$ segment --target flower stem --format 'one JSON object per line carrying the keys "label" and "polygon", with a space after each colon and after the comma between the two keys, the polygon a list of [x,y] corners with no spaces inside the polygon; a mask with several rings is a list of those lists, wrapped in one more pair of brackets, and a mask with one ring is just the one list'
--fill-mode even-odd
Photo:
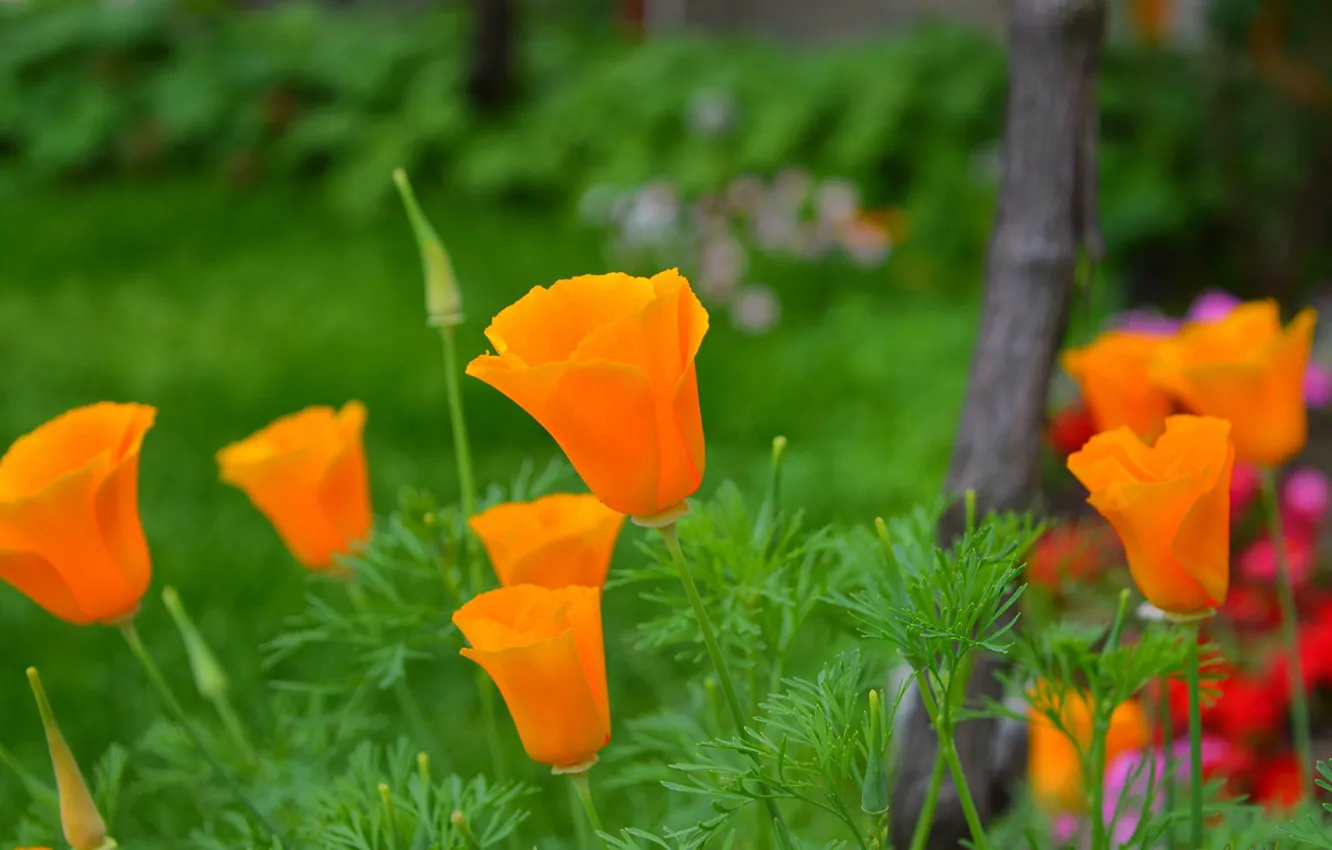
{"label": "flower stem", "polygon": [[960,805],[972,836],[972,843],[976,850],[986,850],[989,845],[978,812],[976,808],[955,746],[954,731],[950,719],[939,730],[939,746],[952,776]]}
{"label": "flower stem", "polygon": [[[1158,708],[1163,732],[1164,766],[1163,786],[1165,812],[1174,812],[1175,781],[1174,736],[1174,720],[1169,699],[1169,677],[1162,676],[1161,681],[1161,695]],[[1175,842],[1175,828],[1173,820],[1167,820],[1164,837],[1166,850],[1174,850]]]}
{"label": "flower stem", "polygon": [[[452,324],[442,324],[440,330],[444,353],[447,396],[459,485],[461,505],[465,519],[474,515],[476,507],[476,490],[472,467],[472,460],[461,396],[459,363]],[[481,591],[482,579],[481,564],[475,553],[471,534],[465,527],[464,532],[469,564],[470,592],[474,595]]]}
{"label": "flower stem", "polygon": [[[1105,781],[1107,738],[1112,715],[1117,706],[1106,704],[1105,700],[1097,699],[1093,707],[1093,730],[1087,768],[1087,783],[1091,790],[1092,850],[1110,850],[1110,837],[1107,831],[1104,813]],[[1101,651],[1102,659],[1117,650],[1127,614],[1130,592],[1126,589],[1119,594],[1115,617],[1106,642]]]}
{"label": "flower stem", "polygon": [[[676,524],[672,522],[657,529],[670,551],[697,619],[703,641],[713,664],[724,695],[740,736],[746,740],[750,737],[746,718],[737,695],[733,679],[728,669],[720,646],[690,571],[679,542]],[[765,797],[764,802],[770,816],[775,821],[780,821],[781,817],[774,800]]]}
{"label": "flower stem", "polygon": [[120,630],[124,638],[157,690],[167,710],[186,733],[195,747],[245,808],[249,810],[275,840],[281,849],[289,846],[276,824],[246,794],[230,771],[225,768],[208,749],[190,722],[163,675],[142,641],[132,620],[128,620],[120,624]]}
{"label": "flower stem", "polygon": [[[581,802],[587,818],[593,829],[598,833],[605,832],[591,795],[587,773],[587,771],[567,774]],[[598,843],[604,846],[604,842],[598,837]]]}
{"label": "flower stem", "polygon": [[1291,572],[1282,520],[1280,513],[1275,472],[1269,468],[1264,468],[1262,474],[1262,492],[1268,528],[1276,554],[1278,591],[1282,614],[1282,634],[1287,656],[1287,670],[1291,691],[1290,714],[1295,747],[1299,761],[1301,796],[1307,799],[1313,794],[1314,773],[1308,701],[1297,635],[1298,621]]}
{"label": "flower stem", "polygon": [[933,824],[939,793],[941,789],[946,763],[942,747],[937,747],[933,766],[926,795],[913,832],[909,850],[924,850]]}
{"label": "flower stem", "polygon": [[1186,628],[1186,637],[1190,642],[1188,654],[1189,724],[1190,748],[1190,848],[1201,848],[1203,844],[1203,787],[1201,741],[1202,737],[1201,721],[1200,652],[1198,644],[1198,626],[1195,622]]}

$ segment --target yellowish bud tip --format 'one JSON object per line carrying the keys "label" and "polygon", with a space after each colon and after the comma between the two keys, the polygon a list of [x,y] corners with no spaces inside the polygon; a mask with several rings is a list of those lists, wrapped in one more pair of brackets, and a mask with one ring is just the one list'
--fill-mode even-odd
{"label": "yellowish bud tip", "polygon": [[456,810],[450,815],[450,820],[453,825],[460,827],[466,824],[466,818],[463,812]]}
{"label": "yellowish bud tip", "polygon": [[885,520],[881,517],[876,517],[874,521],[876,533],[882,545],[887,549],[891,549],[891,544],[888,529]]}
{"label": "yellowish bud tip", "polygon": [[187,656],[199,693],[207,699],[217,699],[225,695],[229,688],[228,676],[195,626],[182,604],[178,594],[172,586],[163,589],[163,601],[174,621],[187,651]]}
{"label": "yellowish bud tip", "polygon": [[414,233],[420,252],[425,281],[427,317],[428,324],[439,326],[450,326],[458,324],[463,320],[461,296],[449,255],[419,205],[410,182],[404,170],[398,167],[392,174]]}
{"label": "yellowish bud tip", "polygon": [[65,838],[74,850],[103,850],[116,844],[108,838],[106,827],[73,755],[61,733],[36,669],[31,667],[25,671],[38,706],[48,743],[58,790],[60,817]]}
{"label": "yellowish bud tip", "polygon": [[876,717],[879,708],[880,698],[877,690],[871,690],[869,693],[869,698],[871,711],[875,713]]}

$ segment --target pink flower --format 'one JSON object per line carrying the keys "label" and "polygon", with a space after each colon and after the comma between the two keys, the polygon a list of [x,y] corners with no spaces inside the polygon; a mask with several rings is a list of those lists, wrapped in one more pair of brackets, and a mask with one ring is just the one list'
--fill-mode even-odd
{"label": "pink flower", "polygon": [[1261,473],[1256,465],[1237,462],[1233,468],[1230,490],[1231,510],[1232,516],[1238,517],[1243,515],[1260,492],[1261,486]]}
{"label": "pink flower", "polygon": [[[1183,740],[1172,745],[1171,777],[1166,777],[1167,765],[1164,751],[1159,748],[1125,753],[1108,766],[1104,777],[1105,789],[1102,816],[1111,830],[1115,846],[1130,842],[1138,827],[1144,808],[1149,805],[1152,811],[1160,811],[1165,800],[1160,788],[1162,781],[1187,782],[1190,776],[1189,741]],[[1223,760],[1230,748],[1226,741],[1213,737],[1203,737],[1201,754],[1204,773]]]}
{"label": "pink flower", "polygon": [[1312,362],[1307,365],[1304,383],[1304,391],[1307,405],[1317,408],[1322,408],[1332,402],[1332,371],[1318,363]]}
{"label": "pink flower", "polygon": [[1127,311],[1122,314],[1115,324],[1118,329],[1138,333],[1163,336],[1170,336],[1177,332],[1180,326],[1180,321],[1164,316],[1159,310],[1143,308]]}
{"label": "pink flower", "polygon": [[1282,489],[1282,500],[1283,516],[1294,529],[1309,532],[1316,530],[1326,516],[1332,499],[1332,484],[1324,473],[1316,468],[1299,468],[1289,475]]}
{"label": "pink flower", "polygon": [[1187,321],[1200,322],[1213,322],[1224,318],[1243,302],[1240,299],[1224,290],[1206,290],[1196,298],[1190,308],[1186,317]]}
{"label": "pink flower", "polygon": [[[1275,550],[1271,538],[1265,536],[1251,543],[1239,556],[1239,572],[1248,581],[1263,583],[1275,581],[1277,574],[1277,563]],[[1298,586],[1307,581],[1311,575],[1315,553],[1313,542],[1308,536],[1292,534],[1289,528],[1286,535],[1286,545],[1292,583]]]}

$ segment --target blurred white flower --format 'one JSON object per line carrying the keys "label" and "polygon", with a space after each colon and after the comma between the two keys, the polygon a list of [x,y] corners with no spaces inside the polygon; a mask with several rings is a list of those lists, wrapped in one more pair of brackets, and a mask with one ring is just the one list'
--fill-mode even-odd
{"label": "blurred white flower", "polygon": [[753,222],[753,236],[759,246],[768,251],[789,250],[793,248],[799,224],[794,208],[769,200],[758,211]]}
{"label": "blurred white flower", "polygon": [[897,210],[884,210],[875,212],[859,212],[850,219],[842,223],[837,232],[839,241],[845,253],[852,262],[863,267],[872,267],[881,264],[886,260],[894,246],[894,232],[905,232],[905,220]]}
{"label": "blurred white flower", "polygon": [[818,220],[824,224],[835,226],[840,224],[855,215],[859,208],[859,191],[851,181],[844,179],[830,179],[822,182],[818,188],[815,202]]}
{"label": "blurred white flower", "polygon": [[773,180],[773,196],[777,202],[793,208],[798,207],[806,201],[809,195],[813,181],[808,172],[800,168],[794,167],[788,167],[777,173]]}
{"label": "blurred white flower", "polygon": [[763,180],[756,175],[748,174],[736,177],[730,181],[725,190],[726,201],[731,210],[738,213],[749,215],[755,214],[762,205],[767,194],[767,189]]}
{"label": "blurred white flower", "polygon": [[693,134],[705,138],[716,138],[726,135],[735,125],[738,109],[735,97],[729,92],[724,90],[706,89],[695,94],[690,100],[685,117],[687,126]]}
{"label": "blurred white flower", "polygon": [[769,287],[759,284],[750,284],[739,289],[731,303],[731,317],[734,325],[743,332],[754,335],[761,335],[771,330],[780,319],[780,302],[776,293]]}
{"label": "blurred white flower", "polygon": [[674,185],[667,181],[658,181],[644,186],[633,197],[632,201],[621,220],[621,236],[630,246],[659,244],[675,237],[679,222],[680,213],[678,196]]}
{"label": "blurred white flower", "polygon": [[748,254],[741,242],[732,236],[726,236],[704,242],[699,255],[698,289],[705,299],[717,302],[730,301],[748,267]]}

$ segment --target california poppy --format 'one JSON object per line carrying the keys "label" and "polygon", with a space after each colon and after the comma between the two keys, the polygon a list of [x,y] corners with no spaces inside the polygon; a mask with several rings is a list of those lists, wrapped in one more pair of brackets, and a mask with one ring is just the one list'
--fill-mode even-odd
{"label": "california poppy", "polygon": [[1100,434],[1068,459],[1068,467],[1090,492],[1089,503],[1114,526],[1124,546],[1132,577],[1150,603],[1175,616],[1196,616],[1224,604],[1229,584],[1229,487],[1235,452],[1229,440],[1230,424],[1212,417],[1180,415],[1167,418],[1164,432],[1152,447],[1144,444],[1127,427]]}
{"label": "california poppy", "polygon": [[471,644],[460,653],[480,664],[493,679],[507,705],[527,754],[535,761],[573,773],[587,768],[610,739],[610,716],[600,606],[599,588],[570,586],[556,590],[527,584],[496,589],[475,597],[455,613],[452,620]]}
{"label": "california poppy", "polygon": [[222,480],[243,490],[274,526],[295,558],[311,569],[322,570],[333,566],[335,555],[346,554],[367,537],[373,525],[362,434],[367,412],[362,404],[352,400],[336,413],[331,407],[315,406],[279,419],[246,439],[223,448],[217,455]]}
{"label": "california poppy", "polygon": [[625,519],[624,515],[607,507],[591,494],[554,494],[528,502],[501,503],[472,518],[469,523],[486,549],[502,585],[532,584],[555,589],[570,585],[599,587],[604,584],[616,540]]}
{"label": "california poppy", "polygon": [[553,436],[591,491],[609,507],[637,518],[677,512],[700,485],[705,468],[705,449],[694,364],[695,356],[708,328],[708,314],[677,270],[668,270],[647,279],[619,273],[581,276],[536,288],[497,315],[485,332],[497,353],[479,356],[468,365],[466,373],[487,383],[523,407]]}
{"label": "california poppy", "polygon": [[151,579],[151,560],[138,513],[138,469],[141,444],[156,415],[155,407],[104,402],[68,411],[16,441],[0,460],[0,577],[55,616],[76,624],[113,623],[134,615]]}
{"label": "california poppy", "polygon": [[[1035,800],[1048,812],[1084,812],[1088,809],[1085,791],[1083,759],[1090,750],[1092,734],[1092,705],[1088,697],[1071,689],[1061,693],[1047,684],[1040,684],[1032,695],[1033,705],[1029,714],[1029,784]],[[1112,713],[1106,741],[1105,765],[1112,765],[1120,755],[1141,748],[1150,742],[1150,726],[1144,708],[1135,700],[1130,700],[1116,707]],[[1051,722],[1046,710],[1057,711],[1063,730]]]}
{"label": "california poppy", "polygon": [[1237,459],[1275,468],[1301,451],[1308,435],[1303,381],[1309,357],[1316,315],[1312,309],[1303,310],[1283,332],[1275,301],[1244,303],[1220,320],[1187,324],[1178,336],[1163,346],[1153,365],[1153,375],[1194,413],[1230,420]]}
{"label": "california poppy", "polygon": [[1150,367],[1164,342],[1162,336],[1122,331],[1111,331],[1101,335],[1088,346],[1063,352],[1060,359],[1062,367],[1077,382],[1099,432],[1126,426],[1145,439],[1152,439],[1160,433],[1164,420],[1173,410],[1173,402],[1168,392],[1150,379]]}

